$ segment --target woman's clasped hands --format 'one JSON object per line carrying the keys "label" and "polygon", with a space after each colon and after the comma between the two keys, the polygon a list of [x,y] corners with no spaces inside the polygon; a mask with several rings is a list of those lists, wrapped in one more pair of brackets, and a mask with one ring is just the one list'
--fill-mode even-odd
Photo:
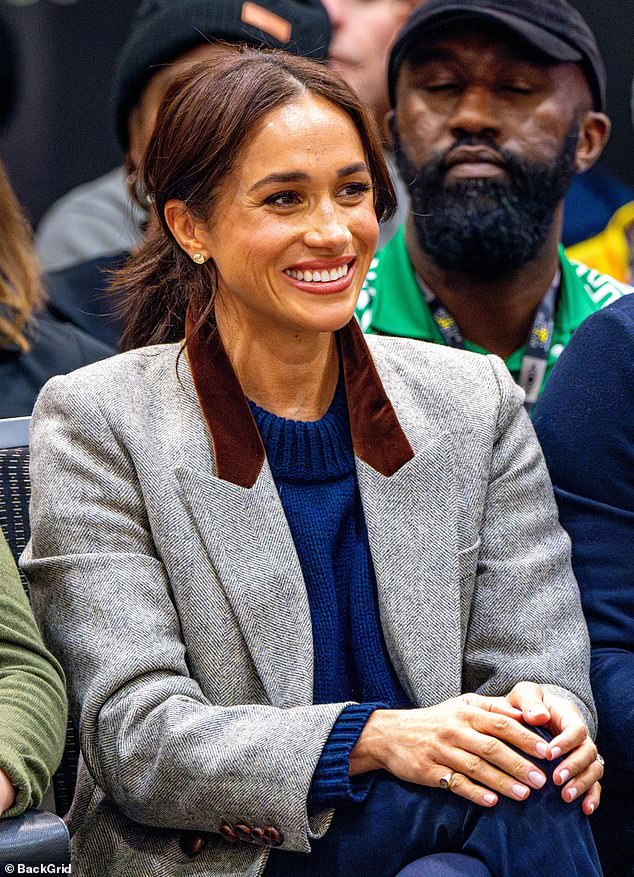
{"label": "woman's clasped hands", "polygon": [[[584,796],[582,807],[588,816],[598,807],[601,792],[599,781],[603,774],[603,763],[575,704],[532,683],[520,682],[504,697],[489,697],[468,693],[431,707],[406,710],[377,710],[371,715],[351,753],[349,774],[354,775],[377,769],[384,769],[402,780],[432,787],[443,787],[479,805],[491,807],[497,803],[499,794],[520,801],[528,797],[532,789],[541,789],[547,782],[547,774],[528,757],[549,761],[562,758],[553,773],[553,781],[562,788],[562,798],[567,803]],[[547,741],[529,726],[541,726],[553,737]]]}

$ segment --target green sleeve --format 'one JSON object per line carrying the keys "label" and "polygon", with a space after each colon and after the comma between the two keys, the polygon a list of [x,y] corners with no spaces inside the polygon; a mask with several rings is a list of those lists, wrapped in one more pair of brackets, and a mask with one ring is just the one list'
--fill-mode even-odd
{"label": "green sleeve", "polygon": [[64,746],[67,711],[64,677],[60,666],[44,645],[33,616],[8,545],[0,533],[0,768],[7,774],[16,791],[15,803],[2,816],[16,816],[28,807],[37,807],[61,758]]}

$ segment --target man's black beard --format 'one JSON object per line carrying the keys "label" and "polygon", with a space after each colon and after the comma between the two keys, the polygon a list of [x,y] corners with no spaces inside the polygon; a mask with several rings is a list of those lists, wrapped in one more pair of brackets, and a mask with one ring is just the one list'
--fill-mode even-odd
{"label": "man's black beard", "polygon": [[[575,172],[575,157],[579,128],[575,121],[568,134],[561,152],[552,166],[528,162],[480,137],[466,137],[459,140],[444,154],[417,170],[413,168],[396,142],[396,158],[401,177],[409,189],[415,228],[419,247],[438,265],[445,270],[463,271],[485,281],[496,280],[509,276],[536,256],[551,230],[556,208],[567,192]],[[449,152],[458,146],[483,146],[495,151],[504,163],[508,182],[487,178],[457,180],[447,184],[445,160]]]}

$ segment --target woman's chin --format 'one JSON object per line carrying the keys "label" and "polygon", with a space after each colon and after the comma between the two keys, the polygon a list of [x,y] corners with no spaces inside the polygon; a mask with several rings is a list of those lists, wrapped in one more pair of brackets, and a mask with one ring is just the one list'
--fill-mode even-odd
{"label": "woman's chin", "polygon": [[350,322],[354,314],[354,309],[348,309],[326,315],[321,315],[308,323],[306,326],[307,331],[314,331],[321,334],[333,333],[341,329]]}
{"label": "woman's chin", "polygon": [[349,295],[338,301],[333,298],[321,301],[306,309],[302,315],[302,320],[305,324],[305,329],[323,333],[332,333],[344,327],[354,316],[356,301],[356,296]]}

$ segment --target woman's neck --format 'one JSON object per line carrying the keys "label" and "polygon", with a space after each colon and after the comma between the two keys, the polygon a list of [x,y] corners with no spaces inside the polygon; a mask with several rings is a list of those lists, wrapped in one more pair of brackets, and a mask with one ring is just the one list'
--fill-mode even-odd
{"label": "woman's neck", "polygon": [[222,308],[216,307],[216,321],[222,342],[245,395],[262,408],[278,416],[293,420],[312,421],[320,419],[327,411],[335,393],[339,371],[339,356],[334,333],[290,333],[285,330],[249,332],[242,326],[240,331],[233,331],[233,322]]}

